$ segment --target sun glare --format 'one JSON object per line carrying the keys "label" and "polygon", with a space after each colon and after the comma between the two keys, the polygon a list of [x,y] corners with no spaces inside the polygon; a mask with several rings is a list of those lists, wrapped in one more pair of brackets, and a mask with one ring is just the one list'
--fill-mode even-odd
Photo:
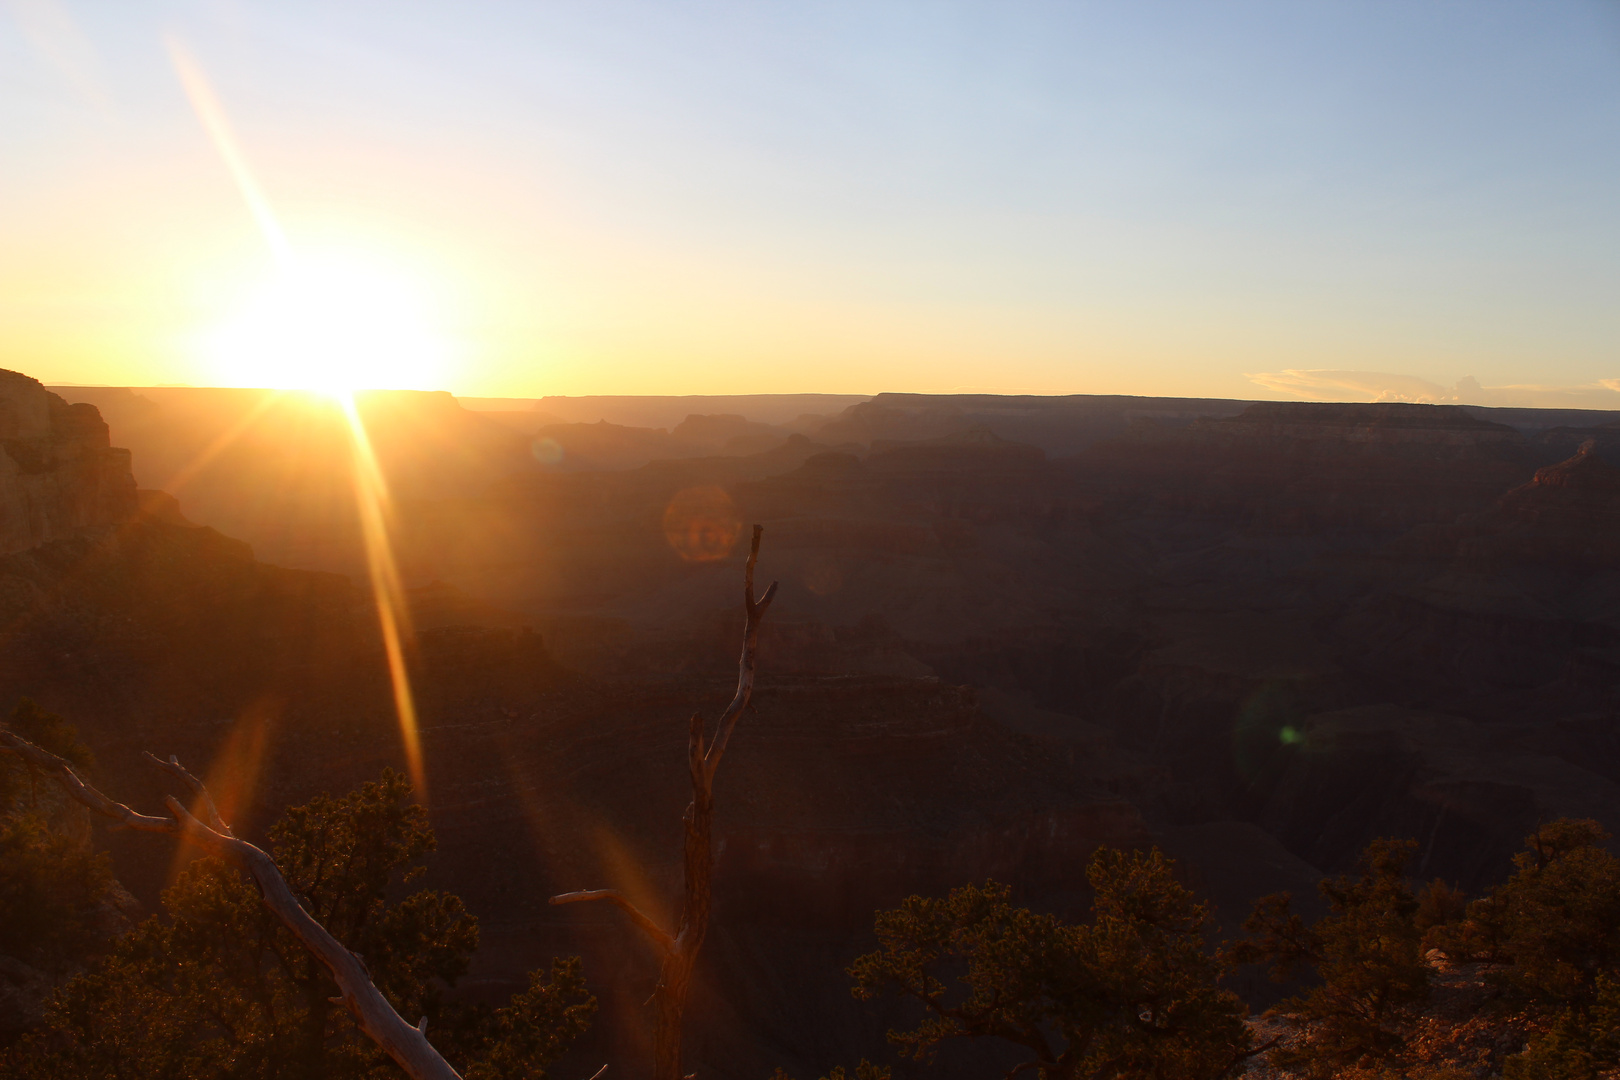
{"label": "sun glare", "polygon": [[449,352],[434,325],[433,295],[418,282],[390,267],[352,259],[331,259],[291,263],[252,293],[205,341],[207,360],[223,385],[314,390],[337,395],[360,389],[437,389],[444,383]]}
{"label": "sun glare", "polygon": [[[340,405],[351,435],[352,475],[377,613],[408,768],[419,799],[425,799],[426,781],[405,649],[411,635],[410,616],[389,535],[390,494],[352,391],[368,389],[441,389],[450,367],[448,349],[434,327],[436,294],[402,271],[399,262],[354,257],[347,252],[295,250],[241,151],[224,110],[198,64],[176,39],[168,42],[175,68],[206,130],[236,182],[270,249],[278,274],[246,298],[234,314],[204,338],[205,359],[221,385],[325,392]],[[257,409],[205,452],[202,461],[231,442],[257,418]],[[266,408],[281,395],[269,394],[259,407]]]}

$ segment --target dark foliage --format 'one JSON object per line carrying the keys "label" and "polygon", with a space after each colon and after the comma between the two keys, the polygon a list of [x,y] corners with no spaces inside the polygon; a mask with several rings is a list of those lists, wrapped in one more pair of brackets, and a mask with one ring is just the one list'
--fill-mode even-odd
{"label": "dark foliage", "polygon": [[546,1065],[558,1058],[588,1028],[595,1009],[595,999],[586,991],[579,957],[553,959],[549,976],[539,971],[531,972],[529,989],[513,997],[509,1005],[496,1011],[480,1029],[480,1057],[463,1071],[467,1080],[543,1080]]}
{"label": "dark foliage", "polygon": [[[95,770],[95,760],[90,748],[82,742],[75,728],[60,717],[43,709],[27,697],[20,699],[6,722],[6,727],[43,749],[66,759],[80,772]],[[0,772],[12,775],[29,770],[25,764],[8,756],[1,758]]]}
{"label": "dark foliage", "polygon": [[1506,963],[1499,976],[1505,987],[1523,999],[1550,1006],[1583,1006],[1595,1000],[1599,979],[1620,967],[1620,862],[1602,846],[1610,837],[1595,821],[1560,819],[1538,829],[1515,860],[1511,878],[1468,907],[1466,919],[1451,933],[1436,935],[1437,944],[1456,955]]}
{"label": "dark foliage", "polygon": [[[167,919],[152,918],[121,940],[110,955],[61,989],[50,1007],[45,1028],[13,1051],[13,1074],[25,1078],[126,1078],[132,1080],[203,1078],[330,1078],[397,1075],[397,1068],[358,1030],[326,971],[261,904],[252,883],[221,862],[204,858],[191,863],[162,897]],[[409,802],[410,785],[397,774],[389,773],[340,798],[323,796],[288,811],[270,832],[276,862],[307,910],[365,962],[374,981],[402,1015],[426,1017],[435,1042],[448,1057],[483,1063],[468,1073],[483,1080],[535,1080],[587,1025],[595,1004],[584,988],[577,959],[560,962],[503,1010],[469,1008],[448,1000],[444,993],[466,969],[478,939],[476,922],[456,896],[426,890],[391,903],[389,886],[414,875],[434,843],[423,809]]]}
{"label": "dark foliage", "polygon": [[1581,1007],[1565,1008],[1558,1013],[1546,1031],[1531,1041],[1525,1052],[1508,1059],[1504,1065],[1504,1080],[1595,1080],[1620,1064],[1620,983],[1606,975],[1598,978],[1591,1001]]}
{"label": "dark foliage", "polygon": [[[1171,875],[1170,865],[1157,850],[1147,854],[1103,848],[1094,856],[1087,873],[1095,894],[1092,923],[1077,925],[1011,905],[1009,888],[993,882],[957,889],[944,899],[910,896],[898,910],[880,912],[875,923],[881,948],[857,959],[851,969],[857,998],[867,999],[890,988],[922,1005],[924,1014],[916,1028],[889,1033],[903,1053],[926,1061],[944,1041],[960,1038],[995,1038],[1024,1048],[1043,1080],[1097,1076],[1191,1080],[1229,1076],[1239,1071],[1252,1045],[1241,1001],[1216,985],[1228,965],[1225,956],[1208,951],[1202,936],[1209,914]],[[944,981],[955,972],[958,989]]]}
{"label": "dark foliage", "polygon": [[1604,847],[1610,837],[1595,821],[1560,819],[1542,826],[1526,840],[1526,849],[1515,857],[1511,879],[1469,905],[1463,921],[1430,935],[1433,942],[1455,957],[1501,963],[1492,976],[1511,1002],[1545,1019],[1545,1031],[1531,1042],[1527,1052],[1507,1061],[1505,1075],[1518,1080],[1588,1080],[1620,1065],[1620,877],[1620,861]]}
{"label": "dark foliage", "polygon": [[1419,931],[1428,934],[1432,931],[1459,923],[1465,917],[1469,901],[1466,893],[1437,877],[1421,889],[1417,895],[1418,906],[1413,921]]}
{"label": "dark foliage", "polygon": [[0,953],[40,967],[52,968],[87,954],[103,935],[98,926],[98,911],[113,882],[108,856],[91,849],[86,843],[54,831],[37,815],[23,813],[0,816]]}
{"label": "dark foliage", "polygon": [[[32,699],[21,698],[3,726],[38,746],[66,759],[77,769],[88,772],[94,769],[94,758],[89,749],[80,739],[75,729],[60,717],[41,709]],[[11,754],[0,754],[0,813],[49,813],[62,805],[64,801],[51,783],[30,766]]]}
{"label": "dark foliage", "polygon": [[[0,754],[0,953],[48,970],[70,964],[86,955],[105,935],[98,925],[102,906],[113,883],[109,859],[88,845],[88,828],[71,827],[83,823],[83,813],[65,805],[55,787],[10,755]],[[19,702],[5,726],[83,769],[94,765],[92,756],[71,726],[26,698]]]}
{"label": "dark foliage", "polygon": [[[1308,928],[1292,909],[1287,892],[1260,899],[1244,926],[1253,937],[1235,951],[1241,961],[1270,963],[1275,977],[1284,981],[1307,968],[1321,981],[1301,995],[1282,1004],[1276,1011],[1289,1015],[1303,1036],[1294,1046],[1273,1052],[1274,1063],[1316,1077],[1331,1077],[1349,1063],[1394,1059],[1403,1046],[1398,1027],[1428,995],[1428,976],[1417,918],[1420,905],[1402,875],[1415,843],[1380,838],[1369,845],[1360,858],[1356,874],[1324,881],[1319,885],[1330,912]],[[1441,910],[1451,899],[1433,899],[1430,905]]]}

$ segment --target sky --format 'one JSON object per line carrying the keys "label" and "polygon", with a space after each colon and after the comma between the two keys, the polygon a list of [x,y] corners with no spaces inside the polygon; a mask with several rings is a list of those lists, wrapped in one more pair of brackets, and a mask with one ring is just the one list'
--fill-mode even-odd
{"label": "sky", "polygon": [[633,2],[0,0],[0,364],[52,383],[418,386],[469,395],[871,392],[1121,393],[1229,397],[1414,400],[1620,408],[1620,5],[1616,0],[1277,2]]}

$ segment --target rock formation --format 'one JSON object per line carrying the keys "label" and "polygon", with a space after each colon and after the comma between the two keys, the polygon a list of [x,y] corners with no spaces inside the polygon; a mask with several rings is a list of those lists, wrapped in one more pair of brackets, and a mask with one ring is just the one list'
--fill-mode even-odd
{"label": "rock formation", "polygon": [[[1493,516],[1505,527],[1490,548],[1497,554],[1569,570],[1584,571],[1620,568],[1620,470],[1601,457],[1589,441],[1571,459],[1538,470],[1531,482],[1504,494]],[[1487,555],[1477,544],[1472,552],[1477,558]]]}
{"label": "rock formation", "polygon": [[86,528],[113,525],[133,519],[138,509],[129,451],[110,447],[109,430],[92,404],[69,404],[35,380],[15,372],[0,371],[0,484],[0,553],[16,552],[70,536]]}

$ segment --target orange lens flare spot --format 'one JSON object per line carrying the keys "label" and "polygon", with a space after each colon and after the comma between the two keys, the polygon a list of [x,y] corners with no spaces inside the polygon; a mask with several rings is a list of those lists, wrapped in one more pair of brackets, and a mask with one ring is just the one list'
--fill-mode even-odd
{"label": "orange lens flare spot", "polygon": [[730,555],[742,531],[742,523],[731,498],[725,490],[716,486],[687,488],[676,494],[666,508],[663,518],[663,529],[668,543],[685,560],[691,562],[709,562],[724,559]]}
{"label": "orange lens flare spot", "polygon": [[803,573],[803,583],[808,591],[817,596],[828,596],[840,590],[844,583],[843,575],[837,563],[827,556],[813,560]]}

